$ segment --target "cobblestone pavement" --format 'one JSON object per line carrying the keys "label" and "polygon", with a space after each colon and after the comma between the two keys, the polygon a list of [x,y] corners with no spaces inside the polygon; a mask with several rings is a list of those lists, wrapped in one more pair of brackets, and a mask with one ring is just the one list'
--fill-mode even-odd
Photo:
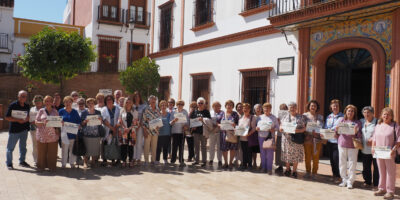
{"label": "cobblestone pavement", "polygon": [[[38,199],[69,199],[74,200],[83,199],[87,200],[94,199],[222,199],[247,199],[251,200],[264,199],[342,199],[384,199],[380,197],[375,197],[370,189],[361,188],[362,179],[359,165],[357,169],[357,181],[353,190],[341,188],[329,181],[330,169],[329,162],[322,161],[316,182],[303,179],[304,165],[300,165],[300,174],[298,179],[270,175],[256,171],[255,172],[225,171],[218,169],[217,164],[203,168],[198,166],[194,167],[189,164],[184,169],[177,166],[138,166],[131,168],[110,167],[112,168],[101,167],[92,169],[64,169],[58,168],[55,173],[47,172],[38,173],[32,168],[23,168],[18,166],[18,160],[19,154],[18,145],[14,152],[14,170],[8,170],[5,165],[5,155],[8,132],[0,132],[0,199],[14,200],[25,199],[33,200]],[[28,136],[28,145],[27,162],[32,164],[31,143]],[[56,165],[61,166],[60,161]]]}

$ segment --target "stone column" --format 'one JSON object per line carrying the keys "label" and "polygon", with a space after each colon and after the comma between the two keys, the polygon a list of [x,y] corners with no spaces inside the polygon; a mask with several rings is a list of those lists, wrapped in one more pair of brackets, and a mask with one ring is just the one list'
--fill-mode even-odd
{"label": "stone column", "polygon": [[297,96],[298,112],[300,113],[304,113],[306,104],[307,104],[308,98],[309,69],[310,39],[310,28],[301,28],[303,29],[299,29],[299,56],[298,54],[299,60],[298,73],[297,92]]}
{"label": "stone column", "polygon": [[394,119],[399,122],[400,116],[400,34],[400,8],[397,8],[393,13],[393,20],[392,24],[393,28],[392,33],[392,63],[391,75],[390,92],[390,105],[394,112]]}

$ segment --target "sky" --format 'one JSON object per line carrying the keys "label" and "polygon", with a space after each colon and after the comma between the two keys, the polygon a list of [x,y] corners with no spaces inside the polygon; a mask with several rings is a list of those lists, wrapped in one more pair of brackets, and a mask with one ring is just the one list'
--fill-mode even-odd
{"label": "sky", "polygon": [[63,23],[62,19],[65,6],[66,6],[67,0],[15,0],[14,11],[14,17],[45,21],[59,23]]}

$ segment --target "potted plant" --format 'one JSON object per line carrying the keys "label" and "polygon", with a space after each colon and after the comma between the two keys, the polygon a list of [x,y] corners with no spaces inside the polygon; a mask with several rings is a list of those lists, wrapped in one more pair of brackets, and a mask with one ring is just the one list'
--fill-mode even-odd
{"label": "potted plant", "polygon": [[114,57],[115,59],[115,56],[111,54],[107,55],[108,54],[103,54],[102,57],[106,59],[108,62],[109,63],[111,64],[113,60]]}

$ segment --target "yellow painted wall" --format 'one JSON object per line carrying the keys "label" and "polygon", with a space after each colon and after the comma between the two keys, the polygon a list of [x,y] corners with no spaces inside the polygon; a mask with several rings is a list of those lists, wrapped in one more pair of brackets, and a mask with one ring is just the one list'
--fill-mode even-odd
{"label": "yellow painted wall", "polygon": [[14,32],[16,37],[29,37],[39,32],[44,28],[46,27],[50,27],[58,29],[61,29],[70,32],[78,32],[82,37],[83,35],[84,27],[82,26],[76,26],[65,24],[49,22],[34,20],[18,18],[14,18]]}

